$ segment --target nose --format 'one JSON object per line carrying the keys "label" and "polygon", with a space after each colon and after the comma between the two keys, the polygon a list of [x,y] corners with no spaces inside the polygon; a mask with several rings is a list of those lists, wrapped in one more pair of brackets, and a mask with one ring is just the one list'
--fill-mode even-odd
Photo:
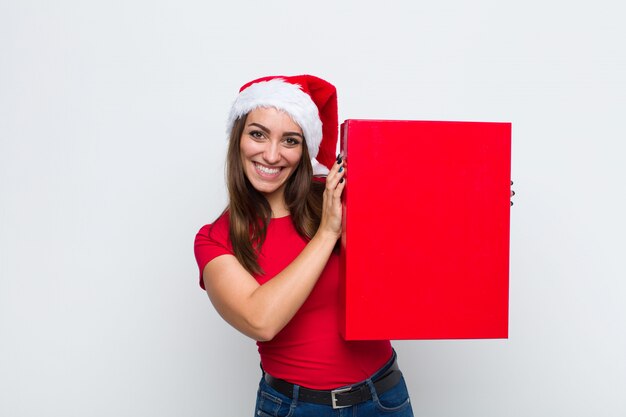
{"label": "nose", "polygon": [[274,141],[269,141],[263,153],[263,159],[269,164],[277,164],[280,160],[280,151],[279,144]]}

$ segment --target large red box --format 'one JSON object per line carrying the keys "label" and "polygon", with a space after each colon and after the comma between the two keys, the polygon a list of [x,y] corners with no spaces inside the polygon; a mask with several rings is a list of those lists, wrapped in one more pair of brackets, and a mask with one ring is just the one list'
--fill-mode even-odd
{"label": "large red box", "polygon": [[344,309],[342,332],[346,340],[508,338],[508,296],[511,123],[366,120],[346,120],[341,127],[341,147],[346,163],[346,188],[344,192],[344,218],[341,254],[343,273],[341,297]]}

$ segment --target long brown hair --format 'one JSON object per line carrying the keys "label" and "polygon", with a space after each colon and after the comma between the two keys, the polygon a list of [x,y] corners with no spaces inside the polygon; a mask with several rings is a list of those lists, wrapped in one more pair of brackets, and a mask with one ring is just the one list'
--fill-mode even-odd
{"label": "long brown hair", "polygon": [[[258,263],[258,254],[265,239],[268,226],[272,215],[271,208],[266,198],[258,191],[252,185],[245,175],[240,150],[240,142],[247,118],[247,114],[235,121],[230,134],[226,165],[226,178],[229,195],[229,204],[227,209],[229,213],[229,235],[235,256],[248,272],[259,274],[263,273]],[[318,229],[321,218],[324,184],[313,180],[313,172],[305,138],[302,144],[303,151],[299,164],[286,182],[284,193],[285,202],[289,210],[293,224],[299,234],[306,239],[311,239]]]}

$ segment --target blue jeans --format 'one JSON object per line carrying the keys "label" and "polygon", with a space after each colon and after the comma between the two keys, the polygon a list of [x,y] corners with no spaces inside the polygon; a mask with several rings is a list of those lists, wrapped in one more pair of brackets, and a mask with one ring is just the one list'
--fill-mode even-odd
{"label": "blue jeans", "polygon": [[413,414],[405,382],[403,378],[392,388],[380,395],[377,394],[372,381],[384,372],[386,367],[384,367],[362,383],[367,384],[372,395],[370,400],[343,409],[334,409],[330,406],[303,402],[298,402],[298,394],[299,386],[294,386],[293,400],[270,387],[262,376],[259,386],[254,417],[377,417],[381,416],[394,417],[413,417]]}

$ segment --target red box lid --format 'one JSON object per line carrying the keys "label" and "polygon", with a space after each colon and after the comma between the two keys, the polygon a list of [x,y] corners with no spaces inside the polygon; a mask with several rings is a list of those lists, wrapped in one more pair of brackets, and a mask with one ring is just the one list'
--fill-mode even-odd
{"label": "red box lid", "polygon": [[508,295],[511,123],[362,120],[346,120],[341,127],[341,145],[347,168],[341,258],[344,275],[340,296],[344,309],[342,332],[346,340],[408,339],[508,338]]}

